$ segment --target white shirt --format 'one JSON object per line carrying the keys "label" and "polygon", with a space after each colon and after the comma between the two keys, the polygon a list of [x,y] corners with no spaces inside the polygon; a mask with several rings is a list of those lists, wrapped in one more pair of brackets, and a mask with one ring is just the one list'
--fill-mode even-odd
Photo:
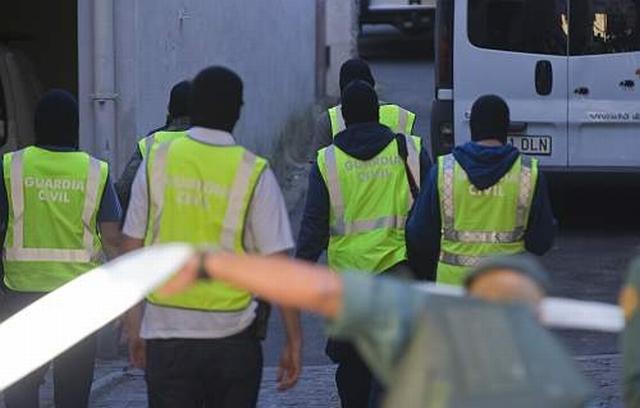
{"label": "white shirt", "polygon": [[[238,333],[250,326],[255,317],[256,301],[243,311],[226,313],[194,311],[146,304],[141,330],[141,336],[146,339],[181,338],[218,338],[227,337]],[[259,179],[251,202],[248,209],[244,232],[244,244],[247,251],[267,255],[290,250],[294,245],[288,214],[281,190],[271,169],[267,167]],[[133,182],[130,203],[123,230],[127,236],[138,239],[144,239],[146,233],[149,203],[147,185],[146,164],[143,160]],[[226,132],[198,127],[188,130],[189,137],[199,142],[211,145],[227,146],[236,144],[232,135]]]}

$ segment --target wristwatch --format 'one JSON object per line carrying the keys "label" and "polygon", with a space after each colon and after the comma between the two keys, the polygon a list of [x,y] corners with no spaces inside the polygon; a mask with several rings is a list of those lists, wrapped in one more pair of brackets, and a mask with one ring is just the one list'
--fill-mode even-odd
{"label": "wristwatch", "polygon": [[211,278],[207,273],[205,265],[206,257],[208,255],[208,251],[204,250],[200,252],[199,257],[198,271],[197,278],[199,280],[211,280]]}

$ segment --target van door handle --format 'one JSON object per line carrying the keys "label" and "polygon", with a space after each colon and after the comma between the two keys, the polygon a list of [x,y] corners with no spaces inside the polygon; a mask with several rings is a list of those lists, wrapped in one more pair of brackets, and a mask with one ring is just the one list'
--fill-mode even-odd
{"label": "van door handle", "polygon": [[589,88],[585,87],[579,87],[574,90],[574,94],[579,95],[585,95],[583,96],[589,95],[590,91]]}
{"label": "van door handle", "polygon": [[624,80],[619,83],[620,88],[621,87],[626,88],[634,88],[635,86],[635,81],[633,80]]}
{"label": "van door handle", "polygon": [[539,95],[544,96],[550,95],[553,89],[553,68],[551,62],[547,60],[541,60],[536,63],[535,72],[535,84],[536,90]]}
{"label": "van door handle", "polygon": [[525,134],[528,127],[528,123],[526,122],[512,122],[514,121],[510,122],[508,130],[509,134]]}

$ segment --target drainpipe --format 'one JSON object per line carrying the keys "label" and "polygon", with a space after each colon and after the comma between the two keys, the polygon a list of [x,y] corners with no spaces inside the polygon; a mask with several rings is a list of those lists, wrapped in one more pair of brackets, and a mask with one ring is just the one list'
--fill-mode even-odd
{"label": "drainpipe", "polygon": [[[92,96],[94,116],[94,154],[108,162],[114,168],[115,164],[116,118],[115,63],[114,0],[93,0],[93,46],[94,92]],[[103,358],[114,358],[117,354],[117,332],[111,324],[100,331],[98,338],[97,355]]]}
{"label": "drainpipe", "polygon": [[94,52],[94,94],[92,94],[94,115],[94,153],[108,161],[111,165],[115,165],[116,116],[115,67],[115,60],[114,9],[114,0],[93,0]]}

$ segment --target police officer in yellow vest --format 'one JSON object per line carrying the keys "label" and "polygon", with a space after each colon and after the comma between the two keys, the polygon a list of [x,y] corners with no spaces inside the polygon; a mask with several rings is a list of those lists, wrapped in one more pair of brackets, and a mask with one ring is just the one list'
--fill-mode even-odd
{"label": "police officer in yellow vest", "polygon": [[[78,109],[75,99],[66,91],[54,90],[45,94],[36,107],[35,122],[36,145],[3,156],[1,169],[0,208],[3,243],[3,284],[5,292],[0,313],[5,317],[17,312],[42,296],[101,264],[104,259],[103,248],[112,256],[116,255],[119,238],[120,207],[113,187],[110,182],[108,164],[78,150]],[[87,407],[93,375],[95,352],[95,339],[93,335],[54,360],[54,390],[56,407]],[[7,408],[37,408],[39,404],[39,388],[47,367],[43,367],[3,392]],[[24,347],[29,347],[27,338]]]}
{"label": "police officer in yellow vest", "polygon": [[[131,201],[123,231],[125,235],[124,250],[130,250],[146,245],[175,241],[214,246],[236,253],[252,252],[267,255],[281,255],[294,246],[288,216],[282,194],[267,161],[235,143],[231,133],[239,118],[242,104],[243,85],[240,77],[226,68],[210,67],[199,73],[193,82],[190,100],[193,126],[184,137],[154,145],[133,182]],[[150,407],[185,407],[248,408],[256,405],[262,370],[262,352],[260,342],[254,331],[257,303],[249,292],[217,282],[203,282],[186,293],[166,298],[154,294],[148,297],[143,314],[140,307],[129,313],[128,326],[131,359],[135,365],[145,367]],[[287,340],[281,361],[282,376],[279,387],[286,389],[294,386],[300,373],[301,331],[298,312],[283,309]]]}
{"label": "police officer in yellow vest", "polygon": [[[308,194],[299,236],[296,257],[314,262],[327,249],[329,266],[336,271],[361,270],[376,275],[392,270],[397,274],[412,275],[406,265],[406,254],[404,238],[404,226],[412,201],[410,177],[418,187],[423,173],[428,171],[430,162],[427,154],[421,148],[421,140],[413,136],[397,135],[387,127],[379,123],[378,99],[374,89],[365,81],[354,81],[344,90],[342,111],[347,128],[337,135],[333,144],[319,151],[317,161],[310,173]],[[335,376],[343,408],[367,407],[373,386],[370,372],[353,347],[347,343],[330,341],[327,348],[328,355],[340,365]]]}
{"label": "police officer in yellow vest", "polygon": [[[342,106],[340,105],[331,108],[318,119],[314,135],[314,153],[320,149],[331,144],[335,136],[346,128],[342,113]],[[413,134],[416,117],[414,113],[405,109],[398,105],[384,102],[379,102],[379,115],[380,123],[390,128],[393,132],[409,135]],[[366,62],[360,59],[352,59],[345,62],[342,66],[340,72],[340,87],[341,93],[352,81],[360,80],[368,83],[370,86],[375,88],[375,81],[370,68]]]}
{"label": "police officer in yellow vest", "polygon": [[438,166],[433,168],[415,205],[406,228],[407,245],[412,266],[438,282],[459,285],[463,282],[469,269],[491,255],[521,253],[527,251],[540,256],[551,248],[556,230],[546,183],[535,158],[521,155],[516,148],[507,143],[508,126],[510,122],[508,105],[500,97],[491,95],[479,98],[472,107],[470,120],[471,142],[455,148],[453,153],[438,158]]}
{"label": "police officer in yellow vest", "polygon": [[116,188],[124,213],[128,208],[129,200],[133,181],[141,162],[147,155],[154,143],[167,141],[179,137],[184,136],[186,130],[190,128],[189,107],[188,100],[191,87],[190,81],[184,81],[177,83],[171,90],[167,116],[165,125],[148,133],[147,136],[138,141],[133,154],[126,166],[121,176],[116,183]]}

